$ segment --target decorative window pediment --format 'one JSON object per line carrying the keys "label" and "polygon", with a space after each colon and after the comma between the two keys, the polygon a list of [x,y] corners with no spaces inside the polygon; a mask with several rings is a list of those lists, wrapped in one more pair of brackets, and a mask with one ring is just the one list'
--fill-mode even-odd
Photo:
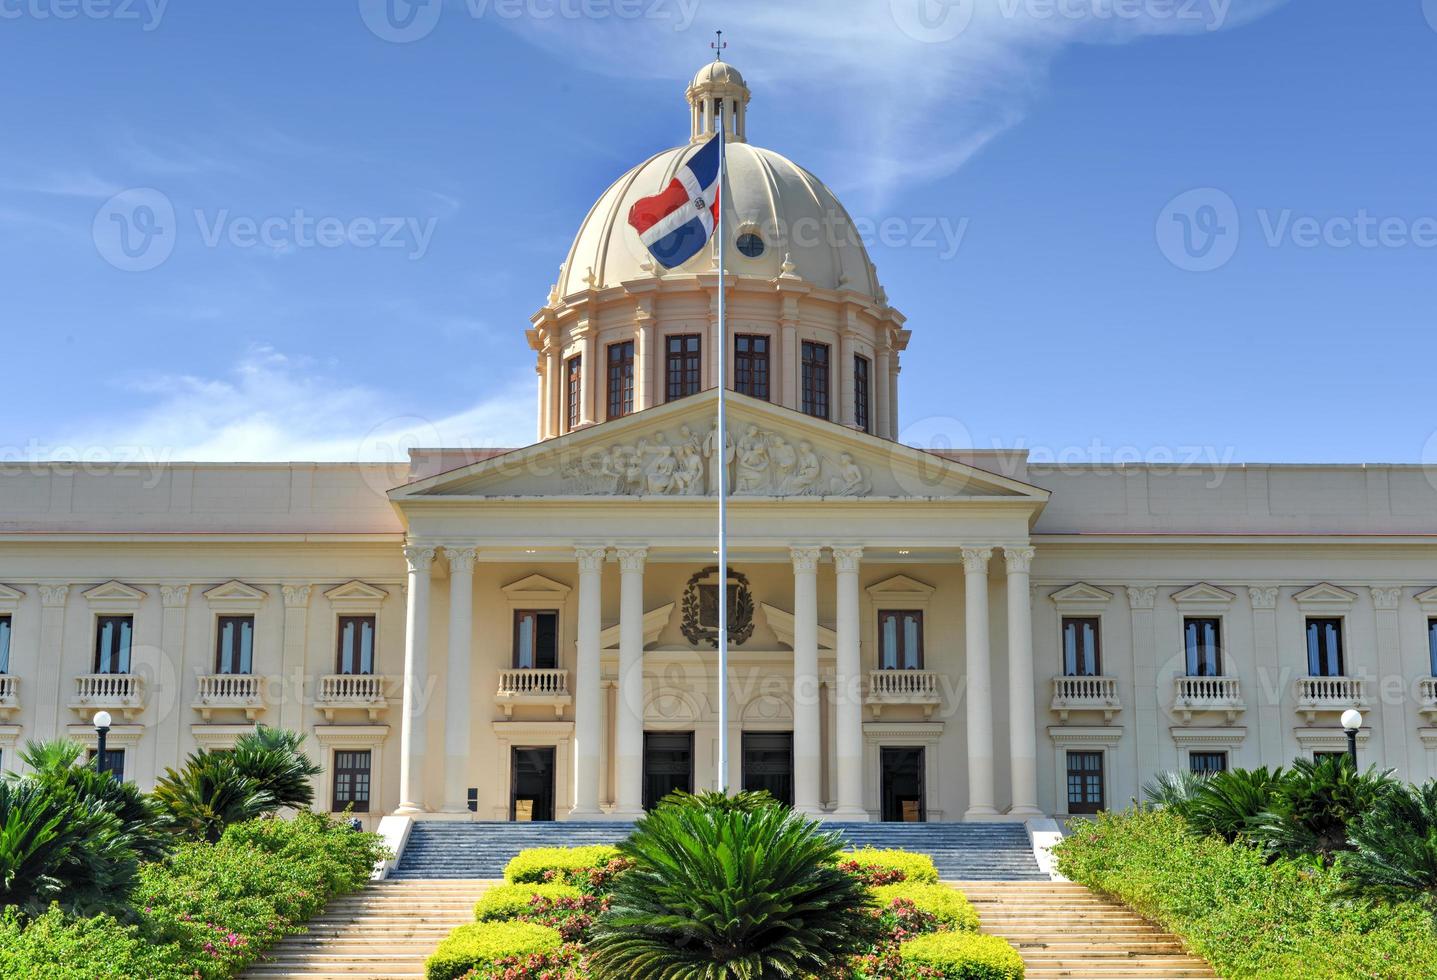
{"label": "decorative window pediment", "polygon": [[1329,583],[1320,583],[1295,594],[1293,598],[1305,612],[1344,611],[1358,598],[1357,594]]}
{"label": "decorative window pediment", "polygon": [[1050,594],[1049,598],[1064,614],[1095,613],[1102,613],[1113,598],[1114,594],[1098,587],[1079,582]]}
{"label": "decorative window pediment", "polygon": [[[794,637],[794,618],[793,614],[766,603],[759,603],[768,625],[780,642],[792,649]],[[836,633],[834,629],[820,625],[817,629],[818,646],[820,650],[832,651],[836,649]]]}
{"label": "decorative window pediment", "polygon": [[[647,647],[657,641],[660,634],[671,618],[675,603],[671,602],[643,614],[643,645]],[[617,650],[620,643],[620,624],[615,624],[602,630],[600,634],[600,650]]]}
{"label": "decorative window pediment", "polygon": [[0,584],[0,612],[13,612],[24,597],[25,594],[19,590]]}
{"label": "decorative window pediment", "polygon": [[83,593],[84,598],[94,607],[112,611],[134,611],[146,597],[147,593],[137,588],[113,580],[97,586]]}
{"label": "decorative window pediment", "polygon": [[1418,594],[1414,596],[1415,600],[1421,604],[1426,612],[1433,614],[1437,614],[1437,587],[1434,587]]}
{"label": "decorative window pediment", "polygon": [[906,603],[927,604],[936,590],[935,588],[905,575],[898,574],[868,587],[866,591],[876,604],[891,606],[895,603]]}
{"label": "decorative window pediment", "polygon": [[268,598],[268,593],[260,589],[237,580],[231,580],[207,591],[203,594],[208,603],[215,608],[230,610],[253,611]]}
{"label": "decorative window pediment", "polygon": [[362,613],[376,611],[389,594],[386,590],[358,580],[353,580],[324,592],[325,596],[335,608],[348,612]]}
{"label": "decorative window pediment", "polygon": [[1202,609],[1218,611],[1225,609],[1237,596],[1233,593],[1207,583],[1199,583],[1175,592],[1171,596],[1172,600],[1184,609],[1191,608],[1195,610]]}
{"label": "decorative window pediment", "polygon": [[534,608],[562,607],[572,588],[536,573],[505,586],[501,589],[511,603]]}

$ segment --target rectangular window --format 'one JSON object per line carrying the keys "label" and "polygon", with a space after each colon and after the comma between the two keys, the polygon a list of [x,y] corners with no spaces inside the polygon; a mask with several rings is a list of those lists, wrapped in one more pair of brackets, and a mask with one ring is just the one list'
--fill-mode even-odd
{"label": "rectangular window", "polygon": [[1065,676],[1097,676],[1101,675],[1100,652],[1100,620],[1096,617],[1066,617],[1062,619],[1063,667]]}
{"label": "rectangular window", "polygon": [[883,610],[878,613],[880,637],[880,669],[923,669],[923,616],[921,611]]}
{"label": "rectangular window", "polygon": [[1226,771],[1228,766],[1227,761],[1227,753],[1220,751],[1203,751],[1201,752],[1192,752],[1189,757],[1190,771],[1195,774],[1208,775]]}
{"label": "rectangular window", "polygon": [[[1432,676],[1437,677],[1437,618],[1429,619],[1429,644],[1430,666]],[[6,668],[0,668],[2,670]]]}
{"label": "rectangular window", "polygon": [[668,336],[666,343],[666,401],[672,401],[698,393],[701,389],[701,337],[697,334]]}
{"label": "rectangular window", "polygon": [[220,616],[217,625],[217,647],[216,674],[252,674],[254,616]]}
{"label": "rectangular window", "polygon": [[11,616],[0,616],[0,674],[8,673],[10,669],[9,664],[12,629]]}
{"label": "rectangular window", "polygon": [[95,663],[95,674],[126,674],[130,672],[130,661],[133,625],[133,616],[100,616],[97,620]]}
{"label": "rectangular window", "polygon": [[513,666],[518,669],[556,669],[558,660],[557,612],[521,610],[514,613],[514,643]]}
{"label": "rectangular window", "polygon": [[735,391],[763,400],[770,400],[769,359],[769,340],[768,336],[738,334],[735,338]]}
{"label": "rectangular window", "polygon": [[829,379],[830,349],[828,345],[804,340],[802,344],[801,373],[802,411],[808,415],[825,419],[830,418]]}
{"label": "rectangular window", "polygon": [[1096,814],[1105,808],[1104,783],[1104,757],[1101,751],[1067,751],[1068,814]]}
{"label": "rectangular window", "polygon": [[870,421],[870,363],[867,357],[855,354],[854,363],[855,425],[864,432],[871,432]]}
{"label": "rectangular window", "polygon": [[[104,754],[104,758],[99,760],[96,767],[98,771],[110,773],[118,781],[124,781],[124,774],[125,750],[107,748]],[[88,758],[93,761],[98,754],[97,750],[90,750]]]}
{"label": "rectangular window", "polygon": [[1191,677],[1221,677],[1222,671],[1220,648],[1221,626],[1220,618],[1184,618],[1184,637],[1186,656],[1186,674]]}
{"label": "rectangular window", "polygon": [[1307,623],[1308,670],[1311,677],[1345,677],[1345,669],[1342,639],[1342,618],[1308,618]]}
{"label": "rectangular window", "polygon": [[368,813],[370,809],[371,751],[337,750],[334,754],[334,786],[332,810],[336,812],[343,811],[352,804],[355,813]]}
{"label": "rectangular window", "polygon": [[338,622],[338,674],[371,675],[375,673],[375,630],[376,620],[374,616],[340,616]]}
{"label": "rectangular window", "polygon": [[614,419],[632,414],[634,407],[634,343],[629,341],[610,345],[607,349],[607,418]]}
{"label": "rectangular window", "polygon": [[571,431],[579,425],[582,414],[582,356],[576,355],[568,359],[566,370],[567,388],[566,423],[566,429]]}

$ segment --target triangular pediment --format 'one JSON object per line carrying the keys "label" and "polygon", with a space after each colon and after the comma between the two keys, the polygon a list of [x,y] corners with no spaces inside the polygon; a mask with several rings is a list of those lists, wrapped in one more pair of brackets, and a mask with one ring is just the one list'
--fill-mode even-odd
{"label": "triangular pediment", "polygon": [[570,587],[536,573],[527,576],[500,589],[513,601],[549,601],[561,604],[570,592]]}
{"label": "triangular pediment", "polygon": [[1414,595],[1414,599],[1426,607],[1437,607],[1437,587],[1435,587]]}
{"label": "triangular pediment", "polygon": [[[792,649],[794,644],[794,618],[793,613],[766,603],[760,603],[768,625],[780,642]],[[836,651],[836,633],[834,629],[820,624],[817,628],[817,642],[819,650]]]}
{"label": "triangular pediment", "polygon": [[1309,604],[1322,604],[1345,605],[1352,603],[1358,598],[1357,594],[1329,583],[1320,583],[1293,595],[1294,600],[1300,603]]}
{"label": "triangular pediment", "polygon": [[0,603],[4,603],[11,604],[16,603],[23,599],[25,594],[21,591],[0,583]]}
{"label": "triangular pediment", "polygon": [[1082,605],[1105,604],[1113,598],[1115,594],[1086,583],[1079,582],[1050,594],[1049,599],[1059,605]]}
{"label": "triangular pediment", "polygon": [[[643,619],[643,646],[646,648],[655,643],[670,620],[676,604],[671,602],[645,613]],[[617,650],[620,644],[620,624],[616,623],[600,631],[600,650]]]}
{"label": "triangular pediment", "polygon": [[237,580],[232,580],[208,590],[204,594],[205,599],[212,603],[255,603],[264,601],[268,596],[267,592]]}
{"label": "triangular pediment", "polygon": [[1180,604],[1226,605],[1236,598],[1236,594],[1207,583],[1198,583],[1171,594],[1171,599]]}
{"label": "triangular pediment", "polygon": [[717,492],[721,457],[727,459],[730,491],[733,497],[799,497],[816,501],[862,497],[893,499],[973,498],[1040,505],[1048,499],[1047,491],[998,474],[741,395],[730,395],[727,401],[727,450],[719,453],[714,423],[717,393],[710,391],[422,479],[390,492],[395,502],[427,498],[620,497],[706,498]]}
{"label": "triangular pediment", "polygon": [[934,592],[935,588],[903,574],[899,574],[867,587],[868,594],[876,600],[893,601],[927,601]]}
{"label": "triangular pediment", "polygon": [[388,592],[382,588],[357,580],[352,580],[324,592],[325,597],[332,602],[369,603],[376,603],[381,602],[388,597]]}
{"label": "triangular pediment", "polygon": [[139,589],[117,581],[112,580],[97,586],[83,593],[83,597],[92,602],[140,602],[146,597],[146,593]]}

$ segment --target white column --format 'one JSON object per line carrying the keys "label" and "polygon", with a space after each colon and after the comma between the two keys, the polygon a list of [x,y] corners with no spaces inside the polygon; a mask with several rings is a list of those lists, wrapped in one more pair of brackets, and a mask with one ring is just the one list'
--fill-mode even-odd
{"label": "white column", "polygon": [[1025,818],[1042,815],[1037,799],[1036,745],[1037,741],[1034,701],[1034,671],[1031,615],[1030,568],[1035,549],[1028,546],[1005,546],[1009,679],[1009,728],[1012,804],[1008,815]]}
{"label": "white column", "polygon": [[408,599],[402,711],[401,716],[400,802],[396,814],[418,814],[426,811],[424,799],[425,719],[418,706],[428,682],[428,627],[430,588],[430,573],[436,551],[433,547],[409,545],[403,549],[408,565]]}
{"label": "white column", "polygon": [[888,349],[884,348],[876,352],[873,374],[875,389],[872,395],[874,403],[874,412],[876,424],[875,433],[883,438],[896,439],[897,435],[890,413],[890,388],[891,380],[890,365],[891,357]]}
{"label": "white column", "polygon": [[988,566],[992,548],[962,548],[965,577],[965,651],[967,670],[966,696],[969,803],[964,819],[984,819],[998,814],[994,804],[994,745],[988,599]]}
{"label": "white column", "polygon": [[644,693],[643,664],[643,577],[647,548],[618,548],[614,551],[621,570],[619,671],[615,745],[616,785],[614,816],[623,819],[633,819],[642,814],[643,787]]}
{"label": "white column", "polygon": [[870,818],[863,804],[863,772],[862,683],[859,630],[859,586],[858,575],[862,551],[861,547],[834,547],[833,551],[837,582],[836,693],[837,707],[835,728],[837,771],[837,804],[831,819],[843,821],[865,821]]}
{"label": "white column", "polygon": [[574,692],[575,727],[574,746],[574,803],[569,815],[571,820],[593,819],[600,816],[599,793],[601,771],[603,698],[600,674],[600,652],[602,567],[607,554],[603,547],[579,547],[575,552],[579,571],[577,653]]}
{"label": "white column", "polygon": [[467,810],[467,788],[470,751],[470,725],[473,708],[471,680],[473,617],[473,573],[477,552],[474,547],[446,545],[444,550],[449,563],[450,585],[448,637],[448,663],[445,679],[445,794],[443,812],[464,814]]}
{"label": "white column", "polygon": [[846,331],[841,336],[837,354],[839,362],[837,371],[838,383],[837,391],[839,402],[838,420],[845,426],[854,427],[856,422],[855,373],[854,375],[855,349],[853,334]]}
{"label": "white column", "polygon": [[793,703],[794,809],[814,816],[821,812],[821,746],[817,632],[818,616],[816,572],[822,549],[815,547],[795,547],[790,549],[794,572],[793,629],[794,660]]}

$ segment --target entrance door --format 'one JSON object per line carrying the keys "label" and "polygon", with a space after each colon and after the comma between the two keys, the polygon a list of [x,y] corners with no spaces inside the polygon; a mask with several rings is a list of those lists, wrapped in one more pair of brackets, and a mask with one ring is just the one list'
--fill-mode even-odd
{"label": "entrance door", "polygon": [[555,749],[551,747],[513,747],[511,754],[512,763],[510,821],[553,821],[555,792]]}
{"label": "entrance door", "polygon": [[881,747],[881,788],[882,802],[881,819],[886,822],[923,822],[927,819],[924,785],[925,751],[923,747]]}
{"label": "entrance door", "polygon": [[745,791],[767,790],[777,801],[792,806],[793,737],[791,732],[745,732],[742,736],[742,760],[743,786]]}
{"label": "entrance door", "polygon": [[644,809],[652,809],[666,796],[675,791],[693,792],[693,732],[646,732],[644,743]]}

